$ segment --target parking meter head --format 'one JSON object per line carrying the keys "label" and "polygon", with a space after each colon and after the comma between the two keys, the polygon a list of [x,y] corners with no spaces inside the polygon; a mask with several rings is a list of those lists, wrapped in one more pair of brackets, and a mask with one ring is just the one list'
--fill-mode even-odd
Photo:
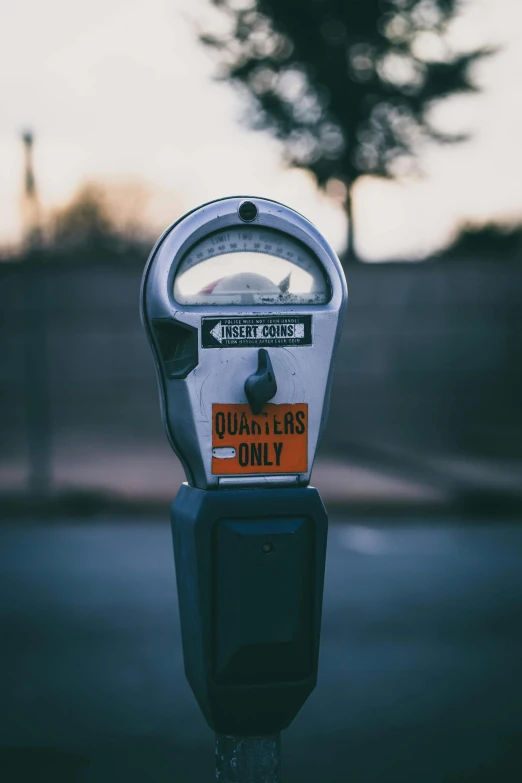
{"label": "parking meter head", "polygon": [[327,241],[306,218],[284,205],[266,199],[233,197],[214,201],[188,213],[166,231],[155,246],[144,271],[141,296],[141,314],[157,368],[163,419],[169,441],[183,464],[190,484],[203,489],[250,485],[307,485],[326,418],[335,352],[347,296],[346,285],[341,265]]}

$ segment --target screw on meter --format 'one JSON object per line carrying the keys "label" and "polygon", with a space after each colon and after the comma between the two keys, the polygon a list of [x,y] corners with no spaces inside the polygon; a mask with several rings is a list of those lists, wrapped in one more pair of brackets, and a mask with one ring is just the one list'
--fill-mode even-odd
{"label": "screw on meter", "polygon": [[326,240],[308,220],[288,207],[268,199],[234,197],[211,202],[189,213],[167,230],[155,247],[144,271],[141,300],[142,319],[154,354],[158,376],[164,423],[169,441],[183,463],[190,485],[204,489],[248,485],[307,485],[326,417],[334,358],[346,297],[346,284],[340,263]]}

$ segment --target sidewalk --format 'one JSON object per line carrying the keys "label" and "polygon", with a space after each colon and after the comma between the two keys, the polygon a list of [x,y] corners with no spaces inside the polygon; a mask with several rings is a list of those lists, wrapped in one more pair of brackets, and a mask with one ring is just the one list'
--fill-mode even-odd
{"label": "sidewalk", "polygon": [[[164,450],[106,452],[102,454],[84,451],[67,459],[55,459],[53,474],[54,499],[65,498],[82,500],[86,503],[117,505],[127,508],[168,508],[185,478],[182,466],[166,445]],[[358,507],[383,509],[428,507],[441,508],[450,506],[453,500],[452,493],[425,478],[411,478],[402,471],[397,472],[385,464],[366,464],[329,457],[321,457],[316,460],[311,483],[318,488],[328,510]],[[0,464],[0,506],[27,503],[25,467],[21,464]]]}
{"label": "sidewalk", "polygon": [[489,514],[522,509],[522,459],[496,459],[482,456],[450,454],[430,454],[382,444],[351,444],[347,447],[359,465],[384,465],[397,480],[402,476],[414,484],[427,485],[438,491],[442,491],[457,507],[477,513],[485,512]]}
{"label": "sidewalk", "polygon": [[[489,514],[522,511],[522,462],[497,461],[451,455],[427,455],[378,445],[350,444],[346,447],[349,460],[340,455],[321,455],[315,462],[311,483],[318,488],[329,511],[357,510],[361,512],[470,511]],[[53,489],[50,513],[59,513],[60,507],[72,503],[78,512],[95,513],[97,508],[131,513],[140,510],[165,509],[170,505],[185,477],[180,463],[166,444],[138,450],[132,447],[114,450],[95,448],[70,449],[65,453],[56,452],[53,467]],[[12,462],[0,463],[0,511],[34,506],[27,494],[26,465]]]}

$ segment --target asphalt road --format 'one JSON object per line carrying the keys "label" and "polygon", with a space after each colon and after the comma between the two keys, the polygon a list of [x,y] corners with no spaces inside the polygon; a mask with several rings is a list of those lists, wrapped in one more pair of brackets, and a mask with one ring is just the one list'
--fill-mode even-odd
{"label": "asphalt road", "polygon": [[[453,525],[424,521],[406,526],[337,520],[330,529],[319,685],[283,739],[284,783],[386,783],[520,782],[522,778],[522,525]],[[0,528],[1,691],[0,734],[0,780],[4,783],[119,783],[150,782],[201,783],[213,780],[213,738],[201,716],[183,676],[170,531],[166,520],[127,524],[97,520],[55,525],[19,524]]]}

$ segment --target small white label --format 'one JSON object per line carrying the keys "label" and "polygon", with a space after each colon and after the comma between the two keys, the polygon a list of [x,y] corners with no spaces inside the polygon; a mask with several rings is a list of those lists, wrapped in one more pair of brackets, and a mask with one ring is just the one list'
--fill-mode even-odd
{"label": "small white label", "polygon": [[236,449],[233,447],[216,447],[212,449],[212,457],[219,459],[230,459],[236,457]]}

